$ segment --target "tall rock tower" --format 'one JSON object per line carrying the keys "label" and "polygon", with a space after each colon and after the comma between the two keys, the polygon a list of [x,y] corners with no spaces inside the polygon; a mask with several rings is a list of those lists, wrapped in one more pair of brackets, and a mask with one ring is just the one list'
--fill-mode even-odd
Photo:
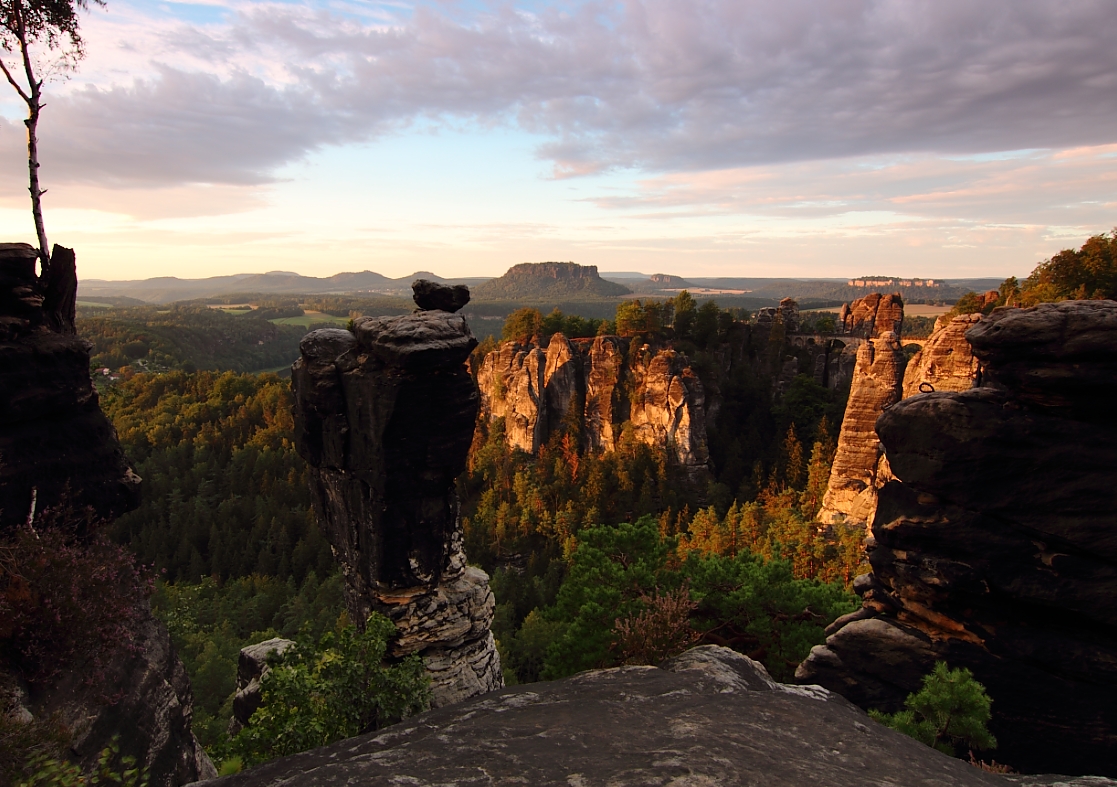
{"label": "tall rock tower", "polygon": [[468,301],[468,292],[417,281],[415,288],[420,311],[397,318],[357,318],[352,330],[326,329],[310,332],[301,343],[302,356],[293,366],[297,449],[311,466],[312,489],[319,521],[343,570],[348,611],[353,621],[364,621],[371,612],[382,613],[395,622],[400,634],[391,647],[393,655],[421,654],[432,679],[433,706],[445,706],[504,685],[499,660],[490,628],[495,605],[485,572],[466,566],[454,480],[464,469],[479,407],[478,391],[464,364],[476,341],[462,316],[454,312]]}

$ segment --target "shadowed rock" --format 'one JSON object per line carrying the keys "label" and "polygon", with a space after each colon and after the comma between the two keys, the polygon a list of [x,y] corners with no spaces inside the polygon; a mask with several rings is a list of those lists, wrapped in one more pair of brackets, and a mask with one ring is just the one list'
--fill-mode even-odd
{"label": "shadowed rock", "polygon": [[421,310],[438,310],[448,312],[457,312],[470,302],[470,293],[468,287],[461,285],[450,286],[424,279],[419,279],[412,283],[413,299]]}
{"label": "shadowed rock", "polygon": [[[761,785],[768,787],[897,787],[1010,787],[1008,778],[983,772],[880,725],[844,699],[818,687],[792,687],[772,682],[762,666],[726,648],[704,645],[656,667],[627,667],[586,672],[564,680],[511,688],[449,708],[426,713],[387,729],[262,765],[225,781],[235,787],[278,785],[404,784],[422,787],[457,784],[520,784],[541,786],[602,785],[629,787],[652,785]],[[1049,779],[1033,785],[1057,784]]]}
{"label": "shadowed rock", "polygon": [[1117,389],[1117,302],[1070,302],[996,311],[965,334],[983,368],[983,386],[964,391],[917,394],[883,412],[876,425],[895,479],[882,487],[868,549],[872,574],[858,580],[864,613],[840,626],[800,666],[797,679],[830,687],[862,706],[896,710],[938,659],[971,670],[993,698],[991,729],[998,739],[997,759],[1021,770],[1117,775],[1117,463],[1117,419],[1113,417],[1112,392]]}
{"label": "shadowed rock", "polygon": [[374,610],[392,619],[401,633],[392,646],[392,656],[420,652],[432,677],[435,706],[449,704],[502,685],[499,661],[489,628],[495,604],[484,572],[466,567],[454,480],[464,469],[478,411],[478,392],[464,364],[476,341],[462,316],[437,309],[393,318],[358,318],[352,332],[327,328],[309,333],[300,344],[302,356],[294,365],[296,446],[311,467],[311,485],[320,526],[333,547],[344,574],[346,602],[351,619],[363,622]]}

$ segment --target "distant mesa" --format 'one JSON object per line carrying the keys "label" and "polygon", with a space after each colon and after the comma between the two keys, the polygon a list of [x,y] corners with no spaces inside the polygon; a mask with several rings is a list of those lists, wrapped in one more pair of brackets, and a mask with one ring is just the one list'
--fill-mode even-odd
{"label": "distant mesa", "polygon": [[864,276],[851,279],[847,283],[849,287],[868,288],[907,288],[911,287],[924,288],[941,288],[944,284],[941,280],[929,279],[873,276]]}
{"label": "distant mesa", "polygon": [[691,283],[681,277],[669,274],[657,273],[650,276],[650,281],[654,284],[658,285],[662,288],[680,288],[692,286]]}
{"label": "distant mesa", "polygon": [[544,262],[540,263],[523,263],[512,267],[502,276],[474,287],[472,293],[474,300],[498,300],[544,298],[608,298],[632,294],[628,287],[602,279],[596,266],[584,266],[571,262]]}

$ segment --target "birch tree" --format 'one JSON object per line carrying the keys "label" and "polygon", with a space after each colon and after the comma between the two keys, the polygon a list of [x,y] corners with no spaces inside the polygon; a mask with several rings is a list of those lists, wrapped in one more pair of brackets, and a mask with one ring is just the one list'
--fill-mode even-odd
{"label": "birch tree", "polygon": [[33,216],[39,247],[42,275],[46,276],[51,262],[42,209],[42,195],[46,192],[41,187],[39,177],[38,123],[44,106],[42,88],[47,78],[73,70],[85,54],[79,29],[78,10],[87,10],[90,2],[104,7],[104,0],[0,0],[0,70],[27,107],[27,118],[23,121],[27,129],[29,184]]}

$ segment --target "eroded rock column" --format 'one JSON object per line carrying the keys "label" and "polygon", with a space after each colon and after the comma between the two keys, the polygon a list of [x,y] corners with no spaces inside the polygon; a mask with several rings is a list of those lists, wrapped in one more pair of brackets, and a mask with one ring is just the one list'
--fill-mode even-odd
{"label": "eroded rock column", "polygon": [[454,482],[465,466],[479,406],[478,392],[464,364],[476,341],[461,315],[434,308],[395,318],[357,318],[352,331],[325,328],[308,334],[301,344],[302,356],[293,367],[297,448],[310,465],[317,516],[344,573],[347,607],[353,621],[363,621],[373,611],[392,618],[400,632],[391,652],[395,657],[419,652],[431,676],[434,707],[444,706],[504,685],[490,626],[495,605],[485,572],[466,566]]}

